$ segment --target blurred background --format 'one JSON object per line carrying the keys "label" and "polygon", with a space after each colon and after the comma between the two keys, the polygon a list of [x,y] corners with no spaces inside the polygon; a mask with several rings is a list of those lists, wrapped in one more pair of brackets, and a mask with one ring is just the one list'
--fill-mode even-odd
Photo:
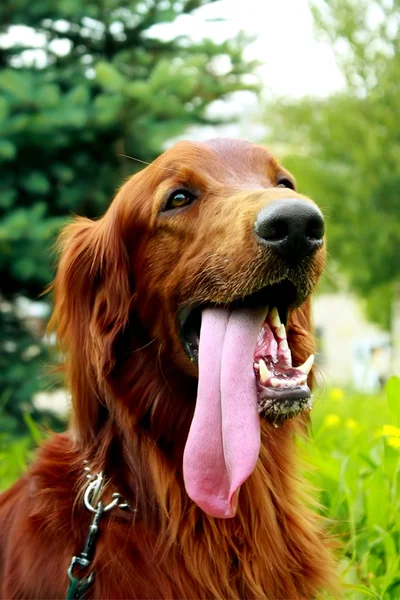
{"label": "blurred background", "polygon": [[54,274],[54,241],[59,231],[74,214],[96,217],[104,212],[120,183],[180,138],[203,139],[222,135],[241,138],[267,145],[296,177],[300,191],[314,198],[327,216],[329,265],[314,301],[320,380],[310,443],[299,442],[307,462],[303,472],[317,487],[322,514],[331,519],[331,529],[338,538],[340,567],[348,598],[400,598],[400,379],[400,277],[398,261],[400,238],[400,0],[86,0],[0,0],[0,491],[12,483],[25,469],[33,450],[49,429],[62,430],[68,415],[68,394],[49,370],[53,340],[44,333],[51,308],[51,297],[41,295]]}

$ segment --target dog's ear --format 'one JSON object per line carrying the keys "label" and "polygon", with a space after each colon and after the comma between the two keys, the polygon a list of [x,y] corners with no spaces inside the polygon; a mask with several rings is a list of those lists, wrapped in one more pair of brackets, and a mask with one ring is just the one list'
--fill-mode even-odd
{"label": "dog's ear", "polygon": [[59,244],[61,258],[53,287],[55,295],[55,304],[50,326],[56,333],[60,348],[65,357],[66,374],[72,397],[73,412],[72,425],[80,443],[86,445],[94,440],[106,412],[107,392],[106,381],[114,366],[116,342],[128,323],[132,293],[132,285],[128,257],[115,211],[112,206],[104,217],[96,222],[82,217],[65,228],[60,237]]}
{"label": "dog's ear", "polygon": [[[291,313],[287,330],[288,339],[292,354],[292,358],[295,365],[301,365],[310,355],[315,353],[316,349],[315,337],[313,332],[311,312],[312,306],[310,296],[302,306]],[[311,387],[314,380],[314,369],[313,367],[308,378],[308,381]]]}

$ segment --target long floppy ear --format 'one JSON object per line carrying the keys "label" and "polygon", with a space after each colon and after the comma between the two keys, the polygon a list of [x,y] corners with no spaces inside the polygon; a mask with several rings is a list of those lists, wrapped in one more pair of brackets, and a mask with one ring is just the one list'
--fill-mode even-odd
{"label": "long floppy ear", "polygon": [[[302,364],[310,355],[315,353],[316,349],[315,337],[313,331],[311,313],[311,297],[308,298],[305,303],[299,308],[291,313],[287,334],[292,353],[292,359],[296,365]],[[308,382],[311,388],[314,381],[314,367],[308,377]]]}
{"label": "long floppy ear", "polygon": [[107,413],[105,406],[107,398],[106,378],[114,367],[115,342],[128,323],[132,292],[128,257],[122,238],[115,211],[112,206],[104,217],[96,222],[82,217],[65,228],[60,237],[59,244],[61,258],[53,286],[55,294],[55,306],[49,329],[55,329],[60,348],[64,355],[67,378],[72,396],[73,415],[72,424],[80,444],[86,445],[93,441]]}

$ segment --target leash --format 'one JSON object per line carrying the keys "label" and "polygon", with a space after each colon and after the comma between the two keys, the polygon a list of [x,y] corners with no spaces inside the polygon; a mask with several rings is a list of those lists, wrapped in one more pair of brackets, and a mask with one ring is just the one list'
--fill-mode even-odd
{"label": "leash", "polygon": [[[85,493],[83,501],[86,509],[93,513],[93,517],[89,529],[83,549],[78,556],[73,556],[70,563],[67,573],[68,574],[69,584],[65,600],[83,600],[94,578],[94,571],[91,571],[88,576],[84,576],[83,572],[89,568],[92,562],[95,550],[95,546],[99,530],[99,522],[104,515],[115,508],[130,509],[129,504],[121,497],[119,493],[113,493],[111,503],[105,505],[99,500],[103,486],[103,473],[92,474],[89,466],[84,466],[89,480]],[[89,461],[84,461],[86,465]]]}

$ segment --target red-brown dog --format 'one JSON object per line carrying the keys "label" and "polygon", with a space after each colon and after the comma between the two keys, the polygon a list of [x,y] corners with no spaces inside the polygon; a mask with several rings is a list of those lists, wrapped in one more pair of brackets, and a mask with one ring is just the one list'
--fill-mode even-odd
{"label": "red-brown dog", "polygon": [[[321,588],[334,586],[334,570],[329,548],[314,516],[302,504],[295,468],[293,437],[306,423],[311,403],[313,337],[310,332],[309,297],[324,267],[324,219],[314,203],[296,192],[293,179],[264,148],[241,141],[218,139],[205,143],[181,142],[131,179],[120,190],[106,214],[98,221],[81,219],[66,228],[61,238],[61,259],[55,282],[55,309],[52,321],[65,356],[67,379],[72,394],[73,414],[70,431],[49,439],[33,466],[0,500],[0,587],[3,598],[64,598],[67,592],[69,565],[76,596],[101,599],[237,599],[241,598],[312,599]],[[90,510],[99,510],[89,546],[81,555],[93,516]]]}

